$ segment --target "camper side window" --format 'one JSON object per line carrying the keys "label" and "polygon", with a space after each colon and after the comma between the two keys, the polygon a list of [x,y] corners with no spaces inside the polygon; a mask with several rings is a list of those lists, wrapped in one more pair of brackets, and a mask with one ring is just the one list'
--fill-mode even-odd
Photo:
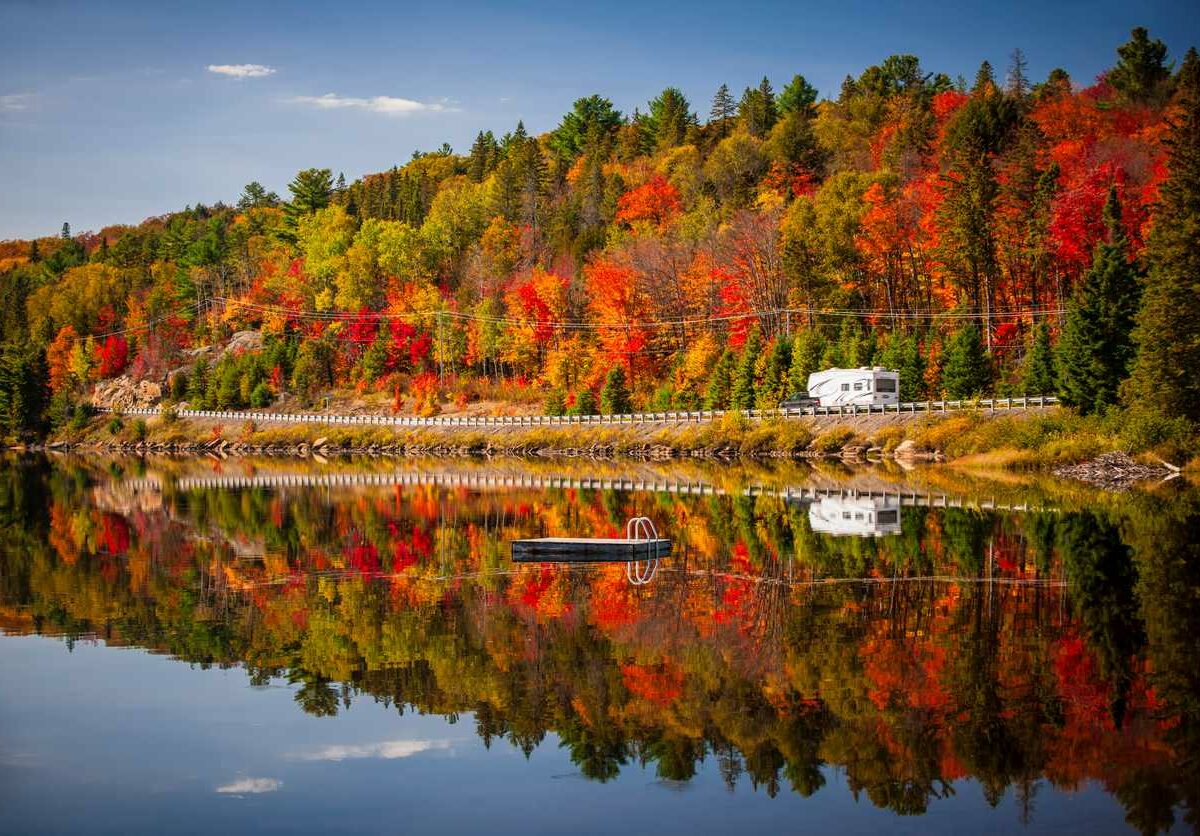
{"label": "camper side window", "polygon": [[847,383],[842,383],[841,386],[842,391],[849,391],[850,387],[851,386]]}
{"label": "camper side window", "polygon": [[857,391],[862,391],[863,387],[863,383],[861,382],[856,382],[854,385],[854,390]]}

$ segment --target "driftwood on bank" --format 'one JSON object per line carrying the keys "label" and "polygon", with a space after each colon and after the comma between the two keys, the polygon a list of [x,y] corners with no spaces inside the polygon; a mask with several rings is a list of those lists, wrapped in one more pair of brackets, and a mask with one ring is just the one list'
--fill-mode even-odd
{"label": "driftwood on bank", "polygon": [[1137,482],[1152,479],[1163,479],[1178,473],[1178,469],[1167,466],[1145,464],[1134,459],[1125,452],[1113,452],[1104,454],[1090,461],[1058,468],[1054,471],[1055,475],[1080,481],[1108,490],[1126,490]]}

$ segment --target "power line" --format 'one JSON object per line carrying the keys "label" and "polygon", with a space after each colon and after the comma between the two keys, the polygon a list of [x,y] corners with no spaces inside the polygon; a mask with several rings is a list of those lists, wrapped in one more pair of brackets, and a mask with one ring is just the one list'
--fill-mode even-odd
{"label": "power line", "polygon": [[948,320],[990,320],[1065,314],[1065,308],[1021,308],[986,311],[959,311],[939,312],[925,311],[893,312],[795,307],[776,308],[715,316],[668,320],[633,320],[617,323],[566,321],[496,317],[451,310],[433,311],[428,313],[375,311],[300,311],[280,306],[267,305],[222,297],[213,297],[213,301],[263,313],[269,313],[302,320],[327,322],[439,320],[443,318],[525,327],[543,327],[561,330],[611,330],[671,328],[753,320],[792,314],[804,316],[893,320],[929,321]]}

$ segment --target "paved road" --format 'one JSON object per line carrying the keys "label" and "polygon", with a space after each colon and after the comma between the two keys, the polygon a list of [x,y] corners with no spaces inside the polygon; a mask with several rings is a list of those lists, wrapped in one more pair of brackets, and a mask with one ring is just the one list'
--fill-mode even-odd
{"label": "paved road", "polygon": [[[372,425],[398,427],[482,427],[608,425],[702,423],[720,419],[728,413],[722,410],[652,412],[615,415],[550,416],[546,415],[508,416],[436,416],[432,417],[327,413],[299,413],[217,410],[176,410],[176,418],[188,419],[255,421],[259,423],[319,424],[334,425]],[[856,405],[786,409],[744,410],[740,413],[750,420],[777,417],[792,418],[821,416],[912,415],[958,411],[1015,412],[1044,409],[1058,404],[1058,398],[1045,396],[961,401],[922,401],[879,406]],[[162,408],[151,408],[119,410],[122,415],[159,415]],[[119,412],[110,408],[98,408],[100,412]]]}

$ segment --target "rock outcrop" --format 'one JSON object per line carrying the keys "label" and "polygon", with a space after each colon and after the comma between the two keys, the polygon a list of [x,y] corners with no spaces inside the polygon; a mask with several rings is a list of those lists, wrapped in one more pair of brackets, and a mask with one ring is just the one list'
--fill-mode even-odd
{"label": "rock outcrop", "polygon": [[160,384],[148,380],[134,381],[128,374],[119,377],[97,383],[92,394],[91,402],[93,406],[121,411],[136,408],[149,408],[157,405],[162,400],[163,390]]}

